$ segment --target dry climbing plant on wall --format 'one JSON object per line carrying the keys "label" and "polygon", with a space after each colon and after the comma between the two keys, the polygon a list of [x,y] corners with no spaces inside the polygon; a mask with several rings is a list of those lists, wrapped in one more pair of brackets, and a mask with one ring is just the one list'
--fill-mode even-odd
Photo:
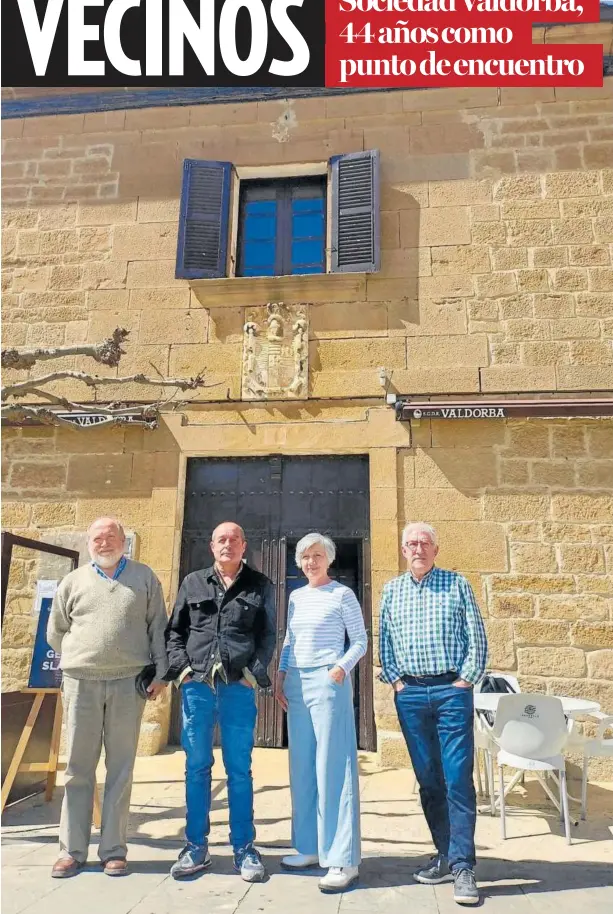
{"label": "dry climbing plant on wall", "polygon": [[[154,426],[160,413],[184,405],[177,397],[178,393],[192,391],[213,385],[206,385],[202,372],[190,378],[166,378],[158,372],[158,377],[151,377],[141,373],[129,376],[107,377],[78,370],[64,369],[36,375],[4,385],[1,390],[1,417],[14,423],[32,422],[48,425],[66,425],[74,427],[74,421],[69,417],[93,411],[108,424],[131,424],[138,420]],[[130,333],[126,329],[116,328],[111,336],[99,343],[49,348],[20,349],[14,348],[2,350],[1,361],[3,370],[30,371],[40,363],[61,359],[70,356],[86,356],[98,363],[110,367],[117,367],[125,351],[121,348]],[[138,384],[144,387],[166,388],[173,391],[169,397],[144,404],[133,404],[117,401],[105,403],[103,393],[105,385],[117,385]],[[49,391],[48,386],[63,381],[79,382],[94,391],[98,402],[83,404]]]}

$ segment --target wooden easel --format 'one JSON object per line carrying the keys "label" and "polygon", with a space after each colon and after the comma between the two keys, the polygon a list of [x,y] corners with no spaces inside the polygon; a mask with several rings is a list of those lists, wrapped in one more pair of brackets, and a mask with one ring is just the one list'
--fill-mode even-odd
{"label": "wooden easel", "polygon": [[[1,812],[4,810],[11,789],[18,773],[47,772],[45,795],[45,802],[51,802],[56,784],[57,771],[65,768],[58,761],[63,711],[60,690],[55,688],[41,689],[26,688],[20,691],[27,694],[34,694],[34,700],[1,788]],[[56,703],[48,760],[41,762],[23,763],[22,760],[26,750],[46,694],[56,694]],[[101,809],[97,784],[94,791],[93,823],[96,828],[101,828]]]}

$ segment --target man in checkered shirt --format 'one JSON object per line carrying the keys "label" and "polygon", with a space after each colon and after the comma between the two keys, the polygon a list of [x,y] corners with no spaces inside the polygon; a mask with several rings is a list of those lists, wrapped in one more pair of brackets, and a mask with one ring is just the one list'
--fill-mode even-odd
{"label": "man in checkered shirt", "polygon": [[459,904],[478,904],[479,895],[474,876],[475,852],[476,797],[473,782],[474,739],[473,734],[473,688],[486,672],[487,642],[483,622],[471,586],[462,575],[435,566],[438,549],[436,530],[426,523],[410,523],[402,533],[402,552],[407,562],[407,572],[387,583],[383,591],[380,615],[380,637],[381,681],[392,685],[397,713],[420,789],[421,804],[438,854],[414,875],[417,882],[436,885],[453,875],[454,897]]}

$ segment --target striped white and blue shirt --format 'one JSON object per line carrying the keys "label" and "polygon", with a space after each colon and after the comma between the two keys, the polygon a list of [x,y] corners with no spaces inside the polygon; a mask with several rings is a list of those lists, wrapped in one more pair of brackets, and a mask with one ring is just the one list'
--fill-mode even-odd
{"label": "striped white and blue shirt", "polygon": [[[332,581],[319,587],[304,586],[291,594],[289,600],[287,630],[280,658],[279,670],[285,672],[290,667],[304,668],[338,664],[348,675],[367,650],[367,637],[360,605],[352,590],[339,582]],[[345,652],[346,634],[349,639],[349,647]]]}
{"label": "striped white and blue shirt", "polygon": [[379,679],[391,684],[405,675],[418,676],[438,675],[454,671],[465,681],[477,684],[484,674],[487,660],[487,640],[483,621],[471,587],[467,580],[460,574],[435,567],[418,582],[409,571],[387,583],[383,590],[380,614],[380,658],[382,670]]}

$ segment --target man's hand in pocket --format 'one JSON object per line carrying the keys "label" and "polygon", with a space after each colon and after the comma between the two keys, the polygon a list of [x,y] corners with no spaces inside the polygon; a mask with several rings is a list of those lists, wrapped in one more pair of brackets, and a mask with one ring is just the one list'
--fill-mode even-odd
{"label": "man's hand in pocket", "polygon": [[462,679],[458,679],[452,683],[454,687],[461,688],[472,688],[473,684],[467,681]]}

